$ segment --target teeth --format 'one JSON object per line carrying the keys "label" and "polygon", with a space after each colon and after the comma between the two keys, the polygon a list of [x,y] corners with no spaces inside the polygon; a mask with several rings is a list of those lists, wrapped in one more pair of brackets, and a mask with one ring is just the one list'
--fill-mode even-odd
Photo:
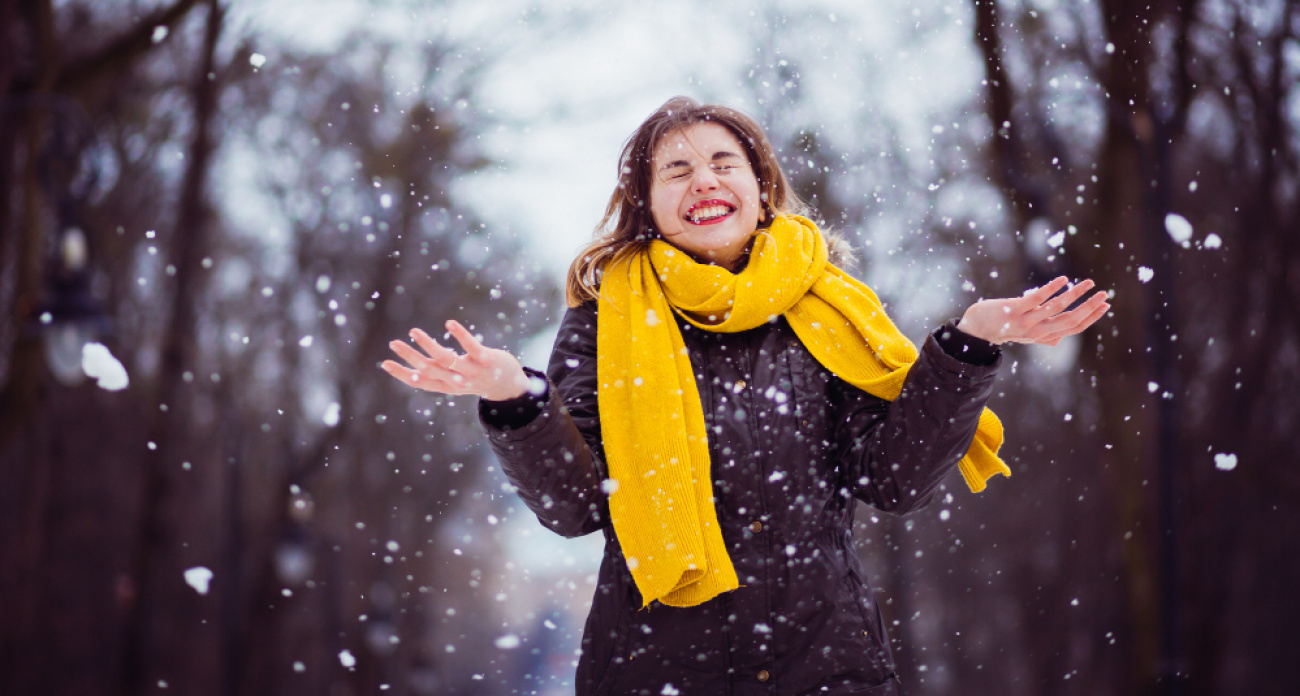
{"label": "teeth", "polygon": [[694,209],[690,214],[692,221],[698,222],[723,216],[732,211],[729,207],[720,205],[712,205]]}

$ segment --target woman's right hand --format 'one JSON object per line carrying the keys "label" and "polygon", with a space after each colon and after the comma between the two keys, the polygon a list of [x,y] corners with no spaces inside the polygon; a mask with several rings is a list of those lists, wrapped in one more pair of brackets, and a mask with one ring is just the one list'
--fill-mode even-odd
{"label": "woman's right hand", "polygon": [[413,328],[409,334],[421,351],[401,341],[390,341],[390,347],[409,367],[392,360],[385,360],[380,366],[389,374],[409,385],[431,392],[449,394],[473,394],[489,400],[502,401],[521,396],[528,391],[530,380],[517,359],[507,351],[485,347],[459,322],[450,319],[445,326],[465,352],[461,354],[441,345],[420,328]]}

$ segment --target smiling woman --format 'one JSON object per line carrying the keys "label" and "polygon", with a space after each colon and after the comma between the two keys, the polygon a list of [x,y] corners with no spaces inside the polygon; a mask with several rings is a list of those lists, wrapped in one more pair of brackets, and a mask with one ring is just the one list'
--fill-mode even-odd
{"label": "smiling woman", "polygon": [[606,549],[582,643],[575,686],[577,694],[896,694],[898,687],[888,636],[850,535],[858,501],[901,515],[927,505],[942,480],[956,468],[974,492],[1008,467],[996,456],[1003,437],[1000,421],[986,407],[1005,341],[1051,344],[1087,328],[1107,311],[1106,296],[1060,278],[1019,298],[977,301],[961,319],[936,329],[918,349],[896,329],[873,291],[832,263],[826,239],[789,187],[773,150],[758,124],[735,110],[678,97],[661,106],[628,140],[619,162],[619,178],[597,236],[569,268],[567,311],[546,373],[524,368],[507,352],[485,347],[456,321],[446,325],[465,351],[461,355],[414,328],[419,350],[396,340],[391,347],[409,366],[386,360],[384,370],[411,385],[435,392],[480,395],[479,416],[507,476],[542,524],[566,537],[602,532]]}
{"label": "smiling woman", "polygon": [[[721,105],[702,105],[680,96],[665,103],[627,140],[620,157],[619,183],[610,198],[598,229],[602,231],[575,259],[568,273],[567,295],[570,306],[597,298],[600,273],[614,256],[646,249],[652,239],[662,238],[704,262],[718,263],[733,270],[760,222],[773,219],[776,213],[803,214],[809,210],[791,189],[765,133],[759,125],[739,111]],[[686,233],[700,228],[705,214],[715,215],[717,211],[691,210],[689,206],[711,202],[710,208],[734,206],[733,215],[723,217],[726,227],[699,236]],[[738,253],[736,236],[743,237]],[[697,240],[704,245],[697,249],[692,244]]]}
{"label": "smiling woman", "polygon": [[760,220],[766,216],[762,209],[758,181],[737,138],[730,130],[716,123],[703,122],[686,127],[669,135],[656,149],[652,162],[651,210],[656,229],[665,240],[703,262],[715,263],[734,271]]}

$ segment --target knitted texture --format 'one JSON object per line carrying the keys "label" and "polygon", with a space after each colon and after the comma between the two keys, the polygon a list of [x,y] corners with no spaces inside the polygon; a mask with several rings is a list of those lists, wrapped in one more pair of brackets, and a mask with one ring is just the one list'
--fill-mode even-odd
{"label": "knitted texture", "polygon": [[[777,216],[770,227],[757,233],[747,266],[737,275],[719,266],[698,263],[663,240],[654,240],[647,249],[616,259],[604,271],[598,304],[597,349],[598,400],[606,459],[611,480],[609,502],[612,521],[630,570],[646,605],[655,600],[674,606],[694,606],[739,585],[723,541],[713,502],[711,468],[704,415],[692,367],[673,311],[703,330],[730,332],[748,331],[783,314],[805,347],[823,365],[850,384],[891,402],[901,391],[909,367],[918,357],[917,349],[892,323],[872,289],[828,262],[826,244],[813,221],[797,216]],[[996,456],[1004,435],[999,419],[986,407],[971,445],[958,465],[970,489],[979,492],[994,474],[1011,475],[1008,467]]]}

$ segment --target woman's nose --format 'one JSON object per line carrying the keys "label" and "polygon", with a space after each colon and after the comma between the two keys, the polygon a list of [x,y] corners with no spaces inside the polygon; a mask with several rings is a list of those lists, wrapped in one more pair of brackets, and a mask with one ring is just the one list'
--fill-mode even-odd
{"label": "woman's nose", "polygon": [[701,170],[697,170],[694,175],[692,190],[697,193],[718,189],[719,185],[716,175],[711,168],[704,168]]}

